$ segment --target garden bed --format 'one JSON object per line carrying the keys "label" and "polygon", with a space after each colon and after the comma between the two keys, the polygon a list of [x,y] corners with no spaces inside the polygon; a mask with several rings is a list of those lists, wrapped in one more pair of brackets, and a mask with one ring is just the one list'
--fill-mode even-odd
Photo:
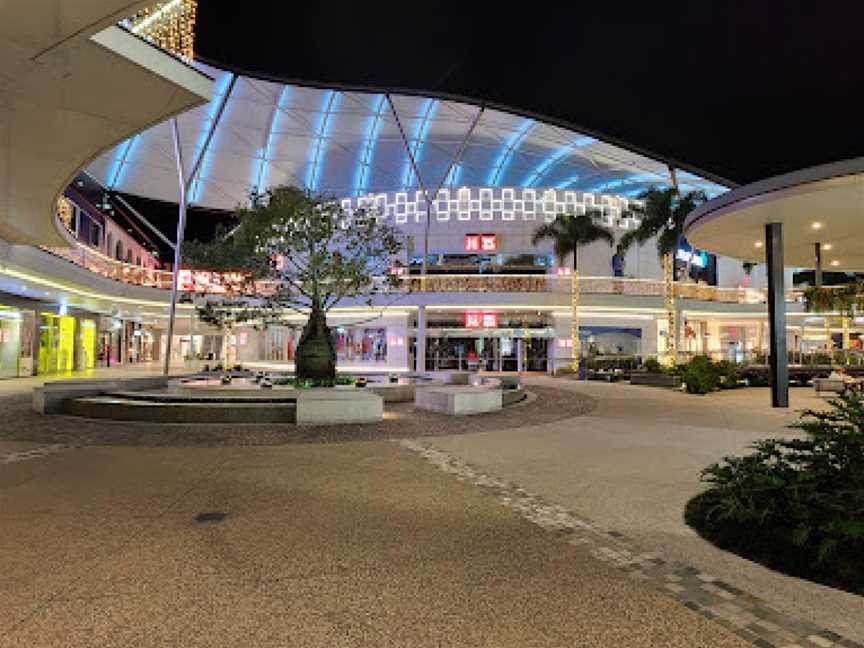
{"label": "garden bed", "polygon": [[710,489],[689,501],[685,510],[685,521],[703,537],[720,547],[779,571],[864,595],[864,403],[860,398],[845,396],[833,402],[834,412],[807,411],[793,427],[806,431],[807,439],[768,439],[755,443],[752,455],[728,458],[703,470],[703,479]]}

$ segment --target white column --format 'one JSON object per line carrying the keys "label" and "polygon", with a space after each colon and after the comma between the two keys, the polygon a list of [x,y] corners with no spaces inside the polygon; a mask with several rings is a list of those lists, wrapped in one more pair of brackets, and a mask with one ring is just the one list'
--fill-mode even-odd
{"label": "white column", "polygon": [[524,338],[519,337],[521,338],[517,338],[516,344],[517,362],[517,372],[522,373],[524,370],[523,361],[525,350]]}
{"label": "white column", "polygon": [[418,306],[417,315],[416,337],[415,360],[415,370],[418,372],[426,372],[426,313],[425,306]]}

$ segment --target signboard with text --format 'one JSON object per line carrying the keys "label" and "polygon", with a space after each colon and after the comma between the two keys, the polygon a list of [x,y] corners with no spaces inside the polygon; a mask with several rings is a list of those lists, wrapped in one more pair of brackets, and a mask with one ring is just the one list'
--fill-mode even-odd
{"label": "signboard with text", "polygon": [[493,252],[497,251],[497,234],[485,233],[483,234],[466,234],[464,238],[464,250],[467,252]]}
{"label": "signboard with text", "polygon": [[465,314],[465,328],[497,328],[498,324],[498,317],[496,312],[488,312],[466,311]]}

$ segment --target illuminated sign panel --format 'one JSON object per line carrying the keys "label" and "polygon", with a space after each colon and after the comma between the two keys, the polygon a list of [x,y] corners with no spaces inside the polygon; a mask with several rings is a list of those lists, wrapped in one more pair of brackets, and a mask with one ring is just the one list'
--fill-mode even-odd
{"label": "illuminated sign panel", "polygon": [[706,267],[708,261],[706,252],[700,251],[692,251],[681,248],[677,248],[676,257],[677,259],[685,263],[689,261],[692,265],[701,268]]}
{"label": "illuminated sign panel", "polygon": [[216,272],[196,270],[181,269],[178,278],[178,287],[181,292],[189,292],[214,294],[247,293],[254,289],[249,274],[237,272]]}
{"label": "illuminated sign panel", "polygon": [[467,252],[493,252],[497,251],[497,234],[485,233],[483,234],[466,234],[464,238],[464,250]]}
{"label": "illuminated sign panel", "polygon": [[496,312],[488,312],[466,311],[465,314],[465,328],[497,328],[498,324],[498,317]]}

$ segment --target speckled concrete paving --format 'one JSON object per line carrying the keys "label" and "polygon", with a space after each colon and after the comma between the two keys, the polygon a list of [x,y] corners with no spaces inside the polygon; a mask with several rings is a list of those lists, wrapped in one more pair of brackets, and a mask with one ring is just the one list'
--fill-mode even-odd
{"label": "speckled concrete paving", "polygon": [[[714,623],[592,557],[584,548],[563,543],[468,484],[460,483],[394,443],[373,442],[249,448],[79,448],[0,466],[0,647],[278,646],[455,646],[740,647],[748,645]],[[193,518],[204,511],[228,513],[221,523],[199,525]]]}
{"label": "speckled concrete paving", "polygon": [[557,423],[462,436],[429,438],[428,443],[492,475],[514,483],[603,527],[630,537],[642,551],[662,555],[667,561],[690,565],[766,601],[782,613],[864,644],[864,597],[784,575],[721,550],[702,539],[683,523],[684,503],[703,488],[699,480],[700,469],[726,455],[744,452],[748,444],[763,437],[795,434],[784,426],[797,418],[796,409],[825,407],[825,401],[812,397],[812,389],[793,389],[791,410],[770,410],[767,389],[752,389],[722,392],[706,397],[676,393],[661,389],[531,378],[528,386],[556,384],[575,393],[591,395],[599,404],[589,414]]}

